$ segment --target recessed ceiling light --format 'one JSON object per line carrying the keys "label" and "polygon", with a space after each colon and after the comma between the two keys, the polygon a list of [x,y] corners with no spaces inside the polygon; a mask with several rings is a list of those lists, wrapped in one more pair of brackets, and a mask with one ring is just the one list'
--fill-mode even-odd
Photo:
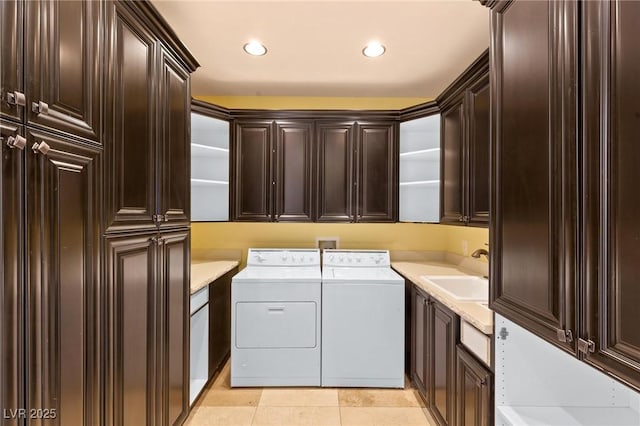
{"label": "recessed ceiling light", "polygon": [[243,48],[245,51],[247,53],[254,56],[261,56],[266,54],[267,50],[265,46],[259,42],[254,40],[252,40],[244,45]]}
{"label": "recessed ceiling light", "polygon": [[362,52],[364,56],[369,57],[378,57],[385,53],[385,48],[380,42],[376,41],[370,41],[365,47]]}

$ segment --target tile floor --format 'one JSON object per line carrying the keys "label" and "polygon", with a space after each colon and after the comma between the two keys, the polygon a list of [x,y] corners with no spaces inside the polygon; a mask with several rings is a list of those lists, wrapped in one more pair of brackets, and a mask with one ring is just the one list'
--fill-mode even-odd
{"label": "tile floor", "polygon": [[193,409],[184,426],[248,426],[252,425],[299,426],[423,426],[437,425],[425,410],[420,397],[407,381],[406,389],[354,389],[314,388],[248,388],[232,389],[229,384],[229,362],[214,381],[204,392]]}

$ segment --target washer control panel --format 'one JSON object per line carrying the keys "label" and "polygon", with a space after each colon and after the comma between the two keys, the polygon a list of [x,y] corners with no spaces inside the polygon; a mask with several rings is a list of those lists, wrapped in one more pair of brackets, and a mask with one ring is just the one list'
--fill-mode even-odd
{"label": "washer control panel", "polygon": [[323,267],[390,267],[390,256],[388,250],[341,250],[327,249],[323,251]]}
{"label": "washer control panel", "polygon": [[288,266],[292,267],[299,266],[320,266],[320,253],[319,249],[248,249],[247,265],[254,266]]}

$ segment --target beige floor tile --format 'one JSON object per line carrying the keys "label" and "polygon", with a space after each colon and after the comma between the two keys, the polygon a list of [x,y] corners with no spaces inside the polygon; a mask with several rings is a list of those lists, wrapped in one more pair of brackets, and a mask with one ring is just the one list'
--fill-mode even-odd
{"label": "beige floor tile", "polygon": [[194,409],[186,424],[189,426],[251,426],[256,409],[255,407],[203,407],[202,406]]}
{"label": "beige floor tile", "polygon": [[338,407],[338,393],[337,389],[315,389],[299,388],[295,389],[290,388],[286,389],[264,389],[258,406],[303,407],[321,407],[325,406],[334,407]]}
{"label": "beige floor tile", "polygon": [[420,407],[418,400],[417,400],[413,389],[338,389],[339,403],[341,407]]}
{"label": "beige floor tile", "polygon": [[276,407],[260,406],[257,410],[253,421],[253,425],[258,426],[340,426],[341,424],[339,407]]}
{"label": "beige floor tile", "polygon": [[340,409],[342,426],[426,426],[430,425],[424,413],[422,408],[400,408],[378,407],[341,407]]}
{"label": "beige floor tile", "polygon": [[207,406],[211,407],[220,406],[251,407],[258,406],[262,393],[262,389],[258,388],[250,388],[246,389],[242,388],[236,389],[228,389],[211,387],[200,399],[199,406]]}

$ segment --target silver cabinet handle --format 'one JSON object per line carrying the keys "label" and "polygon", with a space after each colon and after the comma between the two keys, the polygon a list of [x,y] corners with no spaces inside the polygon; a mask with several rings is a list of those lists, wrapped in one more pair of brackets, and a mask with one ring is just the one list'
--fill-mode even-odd
{"label": "silver cabinet handle", "polygon": [[37,154],[39,153],[45,155],[49,152],[50,148],[50,147],[46,142],[42,141],[39,143],[37,142],[33,144],[32,148],[33,152]]}
{"label": "silver cabinet handle", "polygon": [[20,92],[16,91],[12,92],[7,92],[7,102],[12,105],[26,106],[26,98],[24,94]]}
{"label": "silver cabinet handle", "polygon": [[11,149],[16,148],[20,150],[23,150],[26,145],[27,139],[19,135],[14,136],[10,136],[7,140],[7,144]]}
{"label": "silver cabinet handle", "polygon": [[49,110],[48,104],[42,101],[38,101],[40,102],[33,102],[32,105],[32,111],[39,114],[48,114]]}

